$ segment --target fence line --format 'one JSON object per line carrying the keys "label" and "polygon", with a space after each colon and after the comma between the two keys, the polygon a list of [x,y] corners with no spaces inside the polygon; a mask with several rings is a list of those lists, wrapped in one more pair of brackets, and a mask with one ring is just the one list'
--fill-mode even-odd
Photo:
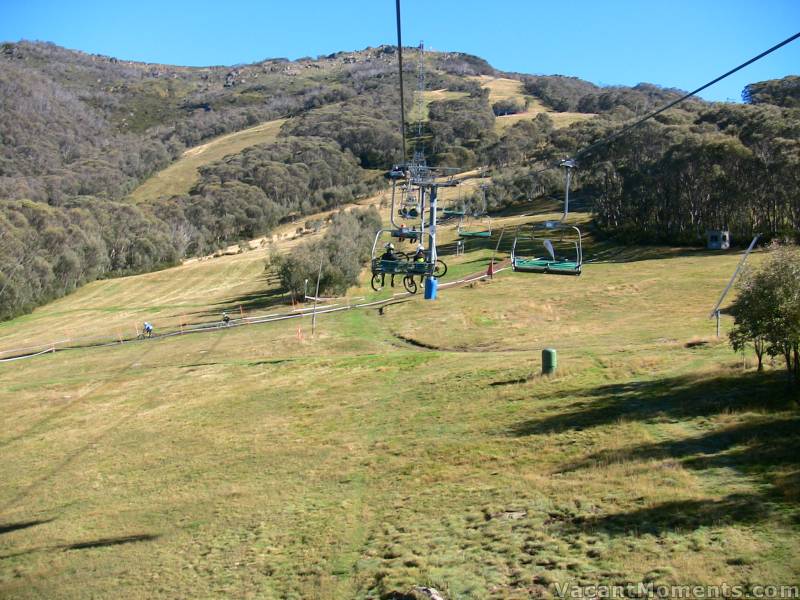
{"label": "fence line", "polygon": [[[312,307],[295,309],[287,313],[275,313],[266,315],[242,317],[237,319],[231,319],[226,325],[218,321],[194,324],[190,324],[178,330],[157,335],[155,339],[168,338],[178,336],[212,331],[249,324],[261,324],[311,316]],[[54,342],[19,348],[4,350],[0,350],[0,354],[5,354],[38,348],[46,348],[40,352],[24,354],[0,359],[0,363],[9,362],[31,358],[45,354],[79,349],[109,347],[121,344],[145,341],[144,338],[119,338],[114,341],[100,341],[96,343],[58,348],[58,344],[73,342],[91,338],[91,336],[64,339]],[[356,309],[370,308],[393,302],[399,297],[415,297],[409,292],[397,292],[388,298],[370,302],[355,304],[349,303],[343,306],[339,303],[316,309],[316,315],[332,313]],[[475,274],[453,281],[441,284],[439,288],[446,288],[486,279],[492,277],[487,273]],[[497,274],[511,267],[506,266],[495,270],[493,274]],[[351,300],[364,298],[356,297]]]}

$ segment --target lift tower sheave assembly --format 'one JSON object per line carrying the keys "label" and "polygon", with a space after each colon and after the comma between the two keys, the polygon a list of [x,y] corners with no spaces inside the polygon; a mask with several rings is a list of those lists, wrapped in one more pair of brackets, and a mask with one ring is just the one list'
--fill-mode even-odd
{"label": "lift tower sheave assembly", "polygon": [[[432,168],[415,162],[408,166],[409,183],[418,189],[421,197],[421,204],[425,207],[427,198],[428,215],[429,215],[427,224],[423,224],[427,235],[427,262],[431,265],[436,265],[438,259],[436,238],[437,234],[438,191],[439,187],[452,187],[459,184],[453,177],[437,178]],[[437,280],[433,272],[425,278],[425,299],[435,299],[437,294]],[[424,221],[424,212],[422,217]]]}

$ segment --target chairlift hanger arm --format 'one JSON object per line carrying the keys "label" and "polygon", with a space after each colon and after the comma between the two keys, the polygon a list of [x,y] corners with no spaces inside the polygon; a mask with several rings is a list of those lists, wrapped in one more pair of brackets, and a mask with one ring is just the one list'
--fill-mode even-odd
{"label": "chairlift hanger arm", "polygon": [[567,159],[561,162],[561,166],[563,166],[565,170],[565,189],[564,212],[559,222],[560,223],[564,223],[568,217],[569,211],[569,193],[572,174],[572,170],[576,167],[576,161],[573,159]]}
{"label": "chairlift hanger arm", "polygon": [[405,122],[404,99],[403,74],[402,48],[401,29],[401,19],[400,0],[396,0],[396,18],[397,40],[398,56],[399,78],[400,104],[401,121],[400,125],[402,144],[402,162],[405,163],[407,155],[406,148]]}

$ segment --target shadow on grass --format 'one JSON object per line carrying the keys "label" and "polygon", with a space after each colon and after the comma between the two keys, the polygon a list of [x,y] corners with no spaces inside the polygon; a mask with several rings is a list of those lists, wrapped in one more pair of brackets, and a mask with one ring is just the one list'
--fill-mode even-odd
{"label": "shadow on grass", "polygon": [[770,504],[760,494],[732,494],[720,500],[689,500],[665,502],[655,506],[612,515],[593,517],[578,517],[572,521],[572,525],[581,529],[614,535],[647,534],[657,535],[667,532],[691,531],[706,526],[722,526],[736,524],[750,524],[762,521],[770,517],[772,509]]}
{"label": "shadow on grass", "polygon": [[[697,247],[671,247],[663,245],[646,246],[629,244],[623,245],[606,241],[593,241],[591,234],[582,231],[584,261],[586,265],[609,263],[630,263],[643,261],[693,257],[700,258],[719,256],[721,252]],[[518,232],[524,234],[518,250],[524,254],[531,251],[529,236],[531,232],[530,223],[526,223],[521,229],[507,228],[503,235],[503,239],[499,239],[500,229],[493,230],[491,238],[467,238],[465,249],[469,252],[479,250],[496,251],[500,257],[511,253],[515,238]],[[454,255],[456,251],[456,243],[452,242],[437,247],[440,256]],[[558,237],[553,233],[549,233],[544,230],[537,230],[537,237]],[[722,253],[739,254],[742,249],[733,249]],[[544,252],[543,242],[537,242],[539,251]]]}
{"label": "shadow on grass", "polygon": [[517,385],[526,383],[533,380],[537,376],[534,374],[529,375],[513,379],[497,381],[494,381],[488,384],[491,387],[497,387],[502,386]]}
{"label": "shadow on grass", "polygon": [[0,555],[0,560],[21,556],[43,551],[55,551],[78,550],[111,547],[155,540],[162,536],[154,534],[136,534],[134,535],[106,538],[102,538],[88,541],[33,548],[18,552],[4,555]]}
{"label": "shadow on grass", "polygon": [[585,262],[589,264],[610,263],[628,263],[652,260],[661,260],[675,258],[685,258],[690,257],[701,258],[731,254],[739,255],[743,249],[734,249],[726,251],[709,250],[701,247],[670,247],[665,245],[647,246],[629,244],[625,245],[613,242],[603,241],[602,242],[590,243],[584,248]]}
{"label": "shadow on grass", "polygon": [[25,529],[36,526],[41,524],[45,524],[53,521],[52,517],[51,519],[35,520],[24,522],[12,523],[0,525],[0,535],[23,529]]}
{"label": "shadow on grass", "polygon": [[778,519],[800,519],[800,413],[783,373],[733,375],[702,379],[687,377],[602,386],[587,392],[564,413],[526,422],[513,430],[514,435],[532,435],[563,432],[629,421],[650,422],[676,422],[699,419],[698,427],[709,425],[703,418],[724,415],[723,425],[685,437],[598,451],[560,469],[559,473],[607,467],[614,464],[639,463],[642,468],[654,468],[654,461],[699,471],[714,470],[718,473],[735,473],[754,488],[753,492],[730,494],[720,499],[689,499],[664,502],[615,514],[579,515],[566,520],[564,526],[616,535],[691,530],[706,526],[721,526],[735,523],[746,524]]}
{"label": "shadow on grass", "polygon": [[765,476],[772,468],[784,466],[800,467],[800,415],[784,415],[764,416],[697,436],[679,440],[671,440],[650,444],[642,444],[615,450],[605,450],[591,455],[564,470],[569,471],[623,462],[671,459],[679,460],[682,466],[695,469],[729,468],[755,476]]}
{"label": "shadow on grass", "polygon": [[223,312],[231,313],[232,318],[236,318],[240,309],[246,312],[273,308],[273,307],[290,305],[291,301],[288,289],[276,284],[272,279],[264,277],[265,289],[251,292],[227,298],[215,303],[210,309],[198,311],[192,314],[203,316],[218,316]]}
{"label": "shadow on grass", "polygon": [[240,308],[245,311],[250,311],[267,309],[282,305],[285,306],[290,304],[288,295],[286,290],[278,289],[272,289],[270,290],[253,292],[226,299],[214,305],[215,309],[206,312],[203,314],[217,314],[223,311],[227,311],[235,314]]}
{"label": "shadow on grass", "polygon": [[97,548],[115,546],[147,541],[152,541],[158,539],[161,535],[149,534],[139,534],[135,535],[107,538],[103,538],[95,540],[70,544],[60,545],[53,548],[57,549],[68,550]]}
{"label": "shadow on grass", "polygon": [[[523,422],[511,428],[510,433],[515,436],[524,436],[564,432],[606,425],[622,420],[648,422],[673,422],[725,412],[760,411],[783,411],[798,408],[792,396],[798,392],[789,388],[781,372],[764,374],[753,373],[707,378],[687,376],[606,385],[578,393],[578,400],[556,414]],[[554,400],[573,398],[577,395],[573,390],[550,396]]]}

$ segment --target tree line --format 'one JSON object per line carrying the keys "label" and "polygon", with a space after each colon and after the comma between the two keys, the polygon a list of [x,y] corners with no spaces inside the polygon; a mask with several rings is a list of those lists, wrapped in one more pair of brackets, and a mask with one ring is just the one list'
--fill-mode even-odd
{"label": "tree line", "polygon": [[[759,103],[751,105],[692,103],[671,110],[605,146],[598,147],[580,161],[572,188],[592,211],[597,231],[630,242],[693,244],[703,243],[707,230],[729,229],[738,243],[746,244],[757,231],[767,238],[797,237],[800,223],[800,110],[769,103],[764,95]],[[545,120],[516,124],[488,151],[494,163],[493,184],[488,193],[491,205],[498,207],[563,193],[563,176],[558,169],[541,173],[541,167],[554,164],[620,129],[628,120],[630,111],[624,107],[618,112],[607,113],[564,129],[553,130]],[[790,104],[781,86],[780,102]]]}
{"label": "tree line", "polygon": [[90,197],[79,197],[66,200],[58,206],[27,200],[7,200],[2,202],[0,213],[0,319],[10,318],[63,295],[96,278],[144,272],[173,265],[186,256],[207,254],[243,239],[266,234],[282,221],[338,207],[379,189],[385,184],[379,175],[365,176],[352,153],[342,150],[335,141],[315,138],[281,138],[273,144],[252,147],[202,168],[200,181],[188,195],[139,205]]}
{"label": "tree line", "polygon": [[[395,49],[389,47],[291,62],[277,58],[235,68],[188,68],[131,63],[26,42],[0,45],[0,319],[21,313],[97,277],[144,271],[172,264],[185,256],[207,253],[238,240],[267,233],[281,221],[336,207],[381,188],[380,172],[401,159]],[[745,89],[746,106],[688,102],[583,159],[574,186],[594,212],[597,231],[623,239],[688,243],[700,242],[706,229],[729,228],[742,243],[755,229],[771,237],[795,234],[800,227],[798,77],[752,84]],[[426,59],[428,88],[465,92],[465,97],[431,103],[421,137],[409,123],[411,149],[423,149],[431,164],[468,168],[491,164],[493,184],[487,194],[491,209],[564,192],[559,171],[538,172],[619,128],[630,119],[676,97],[679,92],[645,84],[629,88],[602,88],[572,77],[522,76],[526,91],[554,109],[592,112],[597,117],[559,130],[545,113],[496,132],[495,116],[520,107],[489,104],[488,94],[471,75],[495,73],[483,59],[456,53],[430,53]],[[202,169],[199,184],[188,194],[132,207],[123,199],[141,180],[170,163],[187,147],[212,136],[278,117],[292,116],[275,143],[246,149]],[[406,65],[414,73],[417,57],[411,51]]]}
{"label": "tree line", "polygon": [[594,211],[598,228],[628,239],[660,241],[675,243],[697,243],[704,238],[707,229],[729,229],[738,243],[746,243],[757,231],[770,238],[798,235],[800,223],[800,112],[771,105],[752,106],[722,105],[702,110],[685,118],[651,123],[600,151],[590,159],[585,188],[594,201]]}
{"label": "tree line", "polygon": [[795,384],[800,384],[800,250],[797,246],[772,244],[765,262],[760,268],[744,270],[737,283],[738,295],[730,310],[736,320],[730,335],[730,341],[735,351],[744,351],[745,347],[752,346],[758,361],[758,372],[763,371],[763,363],[765,355],[782,360],[790,377]]}
{"label": "tree line", "polygon": [[175,264],[181,256],[175,241],[178,232],[171,230],[168,224],[148,212],[130,204],[104,201],[93,198],[74,198],[59,206],[50,206],[44,203],[25,200],[4,201],[0,219],[0,319],[6,319],[31,310],[42,303],[67,294],[83,284],[108,275],[143,272]]}

